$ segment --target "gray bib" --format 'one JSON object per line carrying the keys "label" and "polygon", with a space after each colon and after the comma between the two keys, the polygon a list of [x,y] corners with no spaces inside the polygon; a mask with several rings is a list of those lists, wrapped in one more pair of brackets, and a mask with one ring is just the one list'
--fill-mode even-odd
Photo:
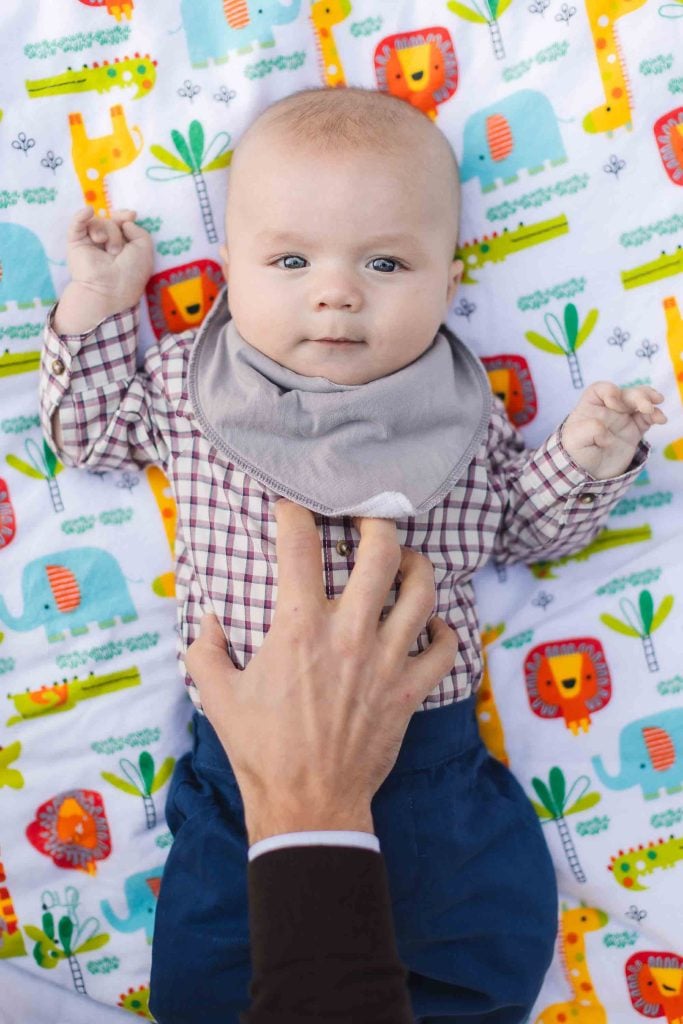
{"label": "gray bib", "polygon": [[486,372],[478,358],[442,323],[431,347],[412,363],[388,376],[360,385],[336,384],[323,377],[304,377],[269,358],[243,339],[229,315],[226,287],[216,299],[194,342],[189,364],[189,394],[194,413],[206,438],[228,459],[267,488],[325,516],[357,515],[399,519],[429,511],[451,490],[464,473],[487,433],[491,406],[491,393]]}

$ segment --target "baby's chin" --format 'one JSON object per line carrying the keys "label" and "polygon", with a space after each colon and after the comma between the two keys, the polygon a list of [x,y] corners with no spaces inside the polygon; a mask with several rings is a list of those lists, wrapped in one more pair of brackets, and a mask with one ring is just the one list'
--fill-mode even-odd
{"label": "baby's chin", "polygon": [[[336,384],[349,386],[363,384],[386,374],[369,364],[367,346],[363,343],[334,346],[311,342],[300,347],[291,360],[287,361],[284,365],[303,376],[325,378]],[[304,352],[304,346],[309,350]]]}

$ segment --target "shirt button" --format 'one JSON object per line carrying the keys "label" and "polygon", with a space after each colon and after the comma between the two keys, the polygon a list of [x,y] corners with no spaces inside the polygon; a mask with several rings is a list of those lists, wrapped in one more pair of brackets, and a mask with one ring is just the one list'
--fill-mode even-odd
{"label": "shirt button", "polygon": [[52,372],[56,375],[60,375],[64,373],[65,369],[65,365],[61,359],[54,359],[51,365]]}
{"label": "shirt button", "polygon": [[350,552],[353,546],[345,540],[339,540],[336,545],[336,550],[339,555],[343,556],[347,556]]}
{"label": "shirt button", "polygon": [[593,504],[596,500],[596,495],[590,492],[586,492],[578,497],[579,503],[586,505]]}

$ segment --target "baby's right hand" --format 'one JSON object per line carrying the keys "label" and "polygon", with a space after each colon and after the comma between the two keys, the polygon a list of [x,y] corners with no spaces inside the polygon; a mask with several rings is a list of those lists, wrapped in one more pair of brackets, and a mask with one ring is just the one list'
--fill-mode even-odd
{"label": "baby's right hand", "polygon": [[113,211],[110,219],[95,217],[92,209],[88,207],[80,210],[72,219],[67,236],[67,262],[72,277],[59,300],[52,325],[59,335],[88,333],[106,318],[134,306],[139,302],[153,268],[153,242],[148,232],[134,223],[135,211],[127,210]]}
{"label": "baby's right hand", "polygon": [[73,285],[102,306],[111,307],[111,312],[121,311],[138,303],[153,269],[153,244],[150,234],[134,222],[135,210],[114,210],[109,219],[94,216],[91,206],[80,210],[71,221],[67,237],[67,261]]}

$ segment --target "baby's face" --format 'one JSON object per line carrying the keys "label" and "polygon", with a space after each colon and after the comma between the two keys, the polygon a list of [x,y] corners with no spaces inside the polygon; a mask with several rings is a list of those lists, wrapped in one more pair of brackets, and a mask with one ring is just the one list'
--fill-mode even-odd
{"label": "baby's face", "polygon": [[320,376],[341,384],[361,384],[389,374],[417,359],[430,345],[449,308],[459,281],[462,264],[453,260],[453,215],[444,218],[444,200],[437,181],[429,184],[428,168],[416,168],[409,151],[402,160],[371,153],[325,154],[296,150],[291,144],[255,139],[234,183],[228,206],[228,250],[222,249],[230,310],[238,330],[248,343],[282,365],[305,376]]}

